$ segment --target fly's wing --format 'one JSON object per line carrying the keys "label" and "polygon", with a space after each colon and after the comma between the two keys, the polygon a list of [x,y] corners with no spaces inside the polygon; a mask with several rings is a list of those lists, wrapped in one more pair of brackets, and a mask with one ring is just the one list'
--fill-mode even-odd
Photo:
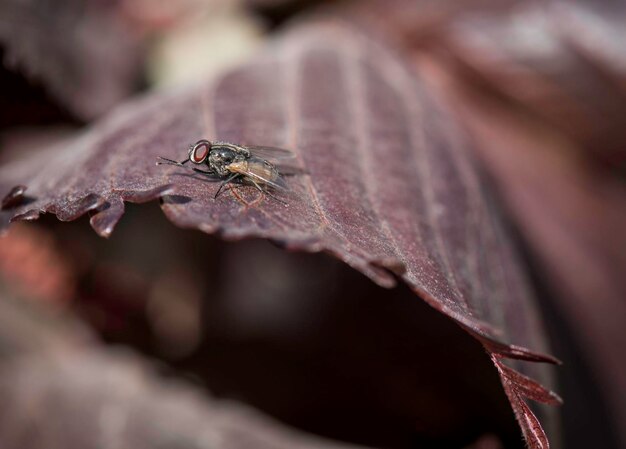
{"label": "fly's wing", "polygon": [[279,172],[282,177],[286,177],[300,175],[308,175],[308,172],[304,169],[298,166],[287,164],[278,163],[275,165]]}
{"label": "fly's wing", "polygon": [[265,160],[257,157],[252,157],[248,159],[240,162],[235,162],[228,165],[227,169],[232,172],[241,174],[250,178],[258,183],[268,185],[281,190],[287,190],[287,187],[278,170],[271,164]]}
{"label": "fly's wing", "polygon": [[305,170],[299,166],[294,153],[286,149],[274,147],[262,146],[250,146],[245,148],[247,148],[253,156],[270,161],[278,170],[281,176],[290,176],[307,174],[306,170]]}
{"label": "fly's wing", "polygon": [[262,159],[273,161],[287,161],[292,160],[296,157],[294,153],[286,149],[274,147],[264,146],[245,146],[245,148],[249,150],[252,156]]}

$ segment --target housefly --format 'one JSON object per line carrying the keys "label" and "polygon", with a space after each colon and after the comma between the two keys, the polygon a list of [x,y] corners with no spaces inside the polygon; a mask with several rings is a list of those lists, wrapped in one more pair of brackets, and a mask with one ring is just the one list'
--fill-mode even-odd
{"label": "housefly", "polygon": [[[223,180],[214,196],[216,199],[227,184],[235,182],[246,182],[252,185],[261,192],[268,195],[281,202],[283,202],[270,193],[269,189],[282,190],[288,189],[275,162],[291,159],[294,155],[290,151],[280,148],[257,146],[247,146],[234,144],[226,142],[213,142],[203,139],[191,145],[188,151],[188,157],[180,162],[162,157],[158,157],[157,165],[174,165],[192,169],[195,172],[211,176]],[[202,166],[206,169],[184,166],[188,161],[197,166]]]}

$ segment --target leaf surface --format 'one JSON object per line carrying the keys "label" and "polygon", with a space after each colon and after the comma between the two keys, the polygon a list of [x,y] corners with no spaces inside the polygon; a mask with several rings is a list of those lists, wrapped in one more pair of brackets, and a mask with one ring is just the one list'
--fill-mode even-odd
{"label": "leaf surface", "polygon": [[[570,332],[578,347],[565,363],[572,364],[574,357],[582,357],[588,364],[600,394],[594,395],[603,405],[596,406],[583,400],[586,408],[607,408],[606,416],[597,415],[594,423],[588,422],[584,431],[576,431],[577,399],[571,398],[572,424],[567,424],[566,444],[606,446],[613,439],[626,445],[626,403],[625,360],[615,356],[615,348],[626,345],[624,327],[626,283],[623,274],[626,268],[626,185],[624,176],[626,165],[626,50],[623,23],[626,17],[624,2],[575,2],[557,5],[526,4],[502,11],[481,11],[456,17],[437,29],[438,36],[419,47],[404,34],[404,51],[410,53],[447,101],[456,106],[462,120],[480,143],[473,147],[496,182],[505,204],[527,244],[538,274],[550,295],[556,316],[567,321],[555,334],[562,342]],[[572,393],[590,391],[572,380]]]}
{"label": "leaf surface", "polygon": [[[177,226],[221,234],[224,238],[265,237],[292,249],[329,252],[383,286],[392,287],[400,278],[430,305],[454,320],[482,343],[493,359],[531,448],[547,448],[546,436],[523,398],[529,397],[553,403],[559,400],[530,378],[551,384],[548,366],[519,360],[556,362],[546,354],[545,341],[533,294],[495,203],[470,157],[469,143],[444,107],[425,92],[423,82],[385,47],[346,26],[325,22],[297,27],[274,42],[263,55],[214,83],[166,93],[156,94],[120,108],[69,145],[53,148],[46,155],[4,167],[0,170],[1,188],[8,193],[15,184],[29,187],[8,204],[22,203],[3,212],[2,219],[34,219],[41,213],[52,213],[62,220],[72,220],[90,211],[92,227],[102,236],[108,236],[124,212],[124,201],[140,202],[161,198],[164,213]],[[281,147],[294,151],[304,172],[286,179],[292,193],[284,197],[285,205],[246,186],[230,188],[217,199],[212,198],[219,185],[175,166],[155,166],[156,156],[184,159],[187,146],[200,138]]]}

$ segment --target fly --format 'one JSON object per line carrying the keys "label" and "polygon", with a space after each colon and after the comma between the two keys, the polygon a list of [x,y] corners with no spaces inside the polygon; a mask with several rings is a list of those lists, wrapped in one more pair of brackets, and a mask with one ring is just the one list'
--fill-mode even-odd
{"label": "fly", "polygon": [[224,187],[230,183],[239,182],[246,182],[251,184],[259,191],[270,196],[280,202],[284,202],[272,195],[269,189],[280,190],[287,190],[282,175],[275,164],[269,161],[287,160],[294,157],[293,153],[284,149],[271,147],[239,145],[225,142],[213,142],[203,139],[191,145],[188,151],[188,157],[180,162],[162,157],[158,157],[157,165],[173,165],[187,168],[184,164],[190,162],[195,165],[202,166],[206,168],[189,167],[195,172],[223,179],[213,198],[218,197]]}

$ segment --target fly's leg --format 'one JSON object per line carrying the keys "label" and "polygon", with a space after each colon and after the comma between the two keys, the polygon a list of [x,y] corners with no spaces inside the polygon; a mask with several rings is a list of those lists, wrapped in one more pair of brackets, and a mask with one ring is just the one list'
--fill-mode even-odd
{"label": "fly's leg", "polygon": [[199,169],[194,167],[190,167],[183,165],[190,160],[188,159],[181,162],[174,161],[174,160],[161,157],[158,158],[162,161],[157,161],[157,165],[170,165],[179,166],[189,170],[193,170],[195,172],[207,175],[215,175],[214,171],[207,171]]}
{"label": "fly's leg", "polygon": [[184,166],[185,163],[189,161],[189,159],[186,159],[182,161],[177,161],[170,159],[158,156],[157,159],[159,159],[162,161],[157,161],[156,165],[169,165]]}
{"label": "fly's leg", "polygon": [[253,183],[253,184],[261,193],[266,194],[274,199],[284,205],[287,205],[287,203],[278,198],[268,191],[263,189],[254,179],[250,178],[247,179]]}
{"label": "fly's leg", "polygon": [[231,182],[235,179],[241,175],[238,173],[234,173],[222,182],[214,196],[215,200],[219,195],[222,190],[227,184]]}

